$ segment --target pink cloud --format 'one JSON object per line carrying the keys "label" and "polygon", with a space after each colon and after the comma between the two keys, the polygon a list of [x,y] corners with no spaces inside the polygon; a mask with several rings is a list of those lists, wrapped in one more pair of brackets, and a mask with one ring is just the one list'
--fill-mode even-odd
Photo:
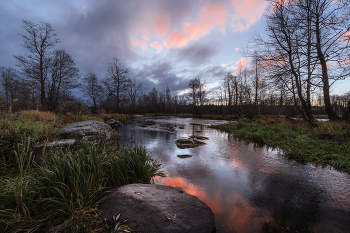
{"label": "pink cloud", "polygon": [[245,1],[237,0],[232,0],[231,2],[233,7],[234,7],[236,12],[232,15],[231,20],[231,27],[234,32],[239,31],[244,31],[248,29],[260,19],[265,10],[268,5],[268,1],[254,0],[243,0]]}
{"label": "pink cloud", "polygon": [[143,41],[138,39],[133,39],[133,41],[132,41],[134,46],[139,46],[142,50],[146,50],[148,47],[146,43],[146,42]]}
{"label": "pink cloud", "polygon": [[158,36],[163,37],[165,32],[169,29],[169,24],[170,20],[168,14],[169,16],[169,12],[165,10],[161,10],[163,11],[158,11],[158,13],[155,17],[153,21],[153,24],[158,35]]}
{"label": "pink cloud", "polygon": [[203,7],[198,13],[199,21],[195,23],[186,23],[184,27],[185,33],[178,32],[180,31],[175,30],[170,33],[166,39],[163,44],[168,47],[183,46],[187,44],[189,40],[198,40],[200,36],[203,36],[207,34],[216,26],[220,26],[221,30],[224,31],[224,25],[226,21],[227,9],[223,6],[218,3],[212,2],[207,2]]}
{"label": "pink cloud", "polygon": [[145,36],[142,36],[143,39],[147,41],[149,40],[149,37],[144,35]]}
{"label": "pink cloud", "polygon": [[220,66],[224,68],[228,65],[226,64],[224,64],[224,63],[220,65]]}
{"label": "pink cloud", "polygon": [[156,49],[158,54],[159,52],[160,54],[161,49],[162,51],[162,46],[157,42],[156,41],[150,44],[151,47]]}

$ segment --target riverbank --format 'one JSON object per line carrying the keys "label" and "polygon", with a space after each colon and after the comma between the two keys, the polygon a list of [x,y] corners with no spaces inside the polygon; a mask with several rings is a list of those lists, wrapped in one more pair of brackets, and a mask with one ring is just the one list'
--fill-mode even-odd
{"label": "riverbank", "polygon": [[350,173],[350,123],[341,121],[337,122],[317,122],[317,126],[313,127],[303,120],[293,120],[287,119],[281,116],[262,116],[251,119],[240,119],[235,122],[210,127],[220,129],[233,134],[238,138],[250,141],[261,145],[265,145],[274,148],[280,148],[286,156],[301,162],[308,162],[319,165],[326,166],[330,166],[340,171]]}
{"label": "riverbank", "polygon": [[69,113],[58,115],[49,112],[31,111],[26,111],[16,114],[3,114],[0,121],[1,150],[0,169],[0,228],[2,232],[35,231],[43,231],[48,230],[53,226],[63,223],[72,231],[94,232],[100,228],[100,232],[110,232],[110,228],[119,228],[118,232],[126,232],[131,229],[114,219],[102,219],[96,207],[102,194],[110,187],[134,183],[150,183],[154,176],[163,174],[159,173],[160,165],[152,159],[144,147],[140,146],[118,150],[111,141],[97,143],[79,142],[76,147],[64,149],[58,148],[51,151],[49,160],[43,160],[41,165],[36,164],[32,166],[30,162],[30,148],[40,143],[59,138],[59,128],[64,125],[79,121],[90,120],[104,121],[104,118],[114,116],[119,122],[124,122],[131,117],[120,114],[104,114],[94,115]]}

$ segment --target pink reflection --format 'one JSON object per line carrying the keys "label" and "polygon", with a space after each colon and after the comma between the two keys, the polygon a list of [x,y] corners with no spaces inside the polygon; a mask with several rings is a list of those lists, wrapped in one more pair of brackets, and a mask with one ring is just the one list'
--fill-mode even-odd
{"label": "pink reflection", "polygon": [[[258,232],[265,220],[268,221],[264,215],[259,215],[257,210],[249,204],[249,201],[239,193],[232,190],[227,193],[223,194],[221,190],[217,190],[213,198],[208,196],[203,187],[196,186],[192,184],[188,184],[183,178],[179,177],[167,177],[165,178],[157,178],[155,181],[156,183],[175,187],[179,187],[189,194],[197,197],[204,202],[210,207],[213,212],[215,216],[224,215],[221,219],[225,219],[225,223],[224,227],[231,232],[236,232],[240,233],[247,232],[254,232],[255,230]],[[271,214],[266,213],[268,217]]]}

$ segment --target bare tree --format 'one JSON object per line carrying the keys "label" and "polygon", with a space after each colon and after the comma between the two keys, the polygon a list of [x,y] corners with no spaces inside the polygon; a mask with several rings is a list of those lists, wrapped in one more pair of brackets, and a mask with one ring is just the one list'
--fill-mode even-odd
{"label": "bare tree", "polygon": [[142,86],[142,82],[139,81],[134,79],[131,79],[128,88],[128,96],[130,101],[131,107],[131,113],[134,114],[135,110],[136,101],[138,96],[139,95],[141,94]]}
{"label": "bare tree", "polygon": [[55,50],[53,56],[51,60],[50,72],[47,78],[46,87],[47,85],[46,104],[50,110],[56,110],[58,106],[60,98],[62,95],[67,93],[71,90],[79,86],[78,79],[79,78],[78,74],[79,70],[76,68],[75,63],[70,54],[69,54],[63,50]]}
{"label": "bare tree", "polygon": [[104,89],[102,85],[94,72],[89,72],[83,77],[82,81],[81,90],[84,94],[85,97],[87,97],[92,100],[93,104],[93,108],[95,112],[97,108],[97,106],[102,100],[104,96]]}
{"label": "bare tree", "polygon": [[130,81],[130,80],[127,76],[129,70],[126,68],[121,64],[119,63],[117,58],[113,57],[113,62],[108,65],[107,69],[107,73],[106,77],[103,82],[107,91],[108,91],[108,95],[109,97],[113,97],[114,100],[115,98],[116,106],[116,110],[119,114],[119,108],[122,97],[126,94],[128,85],[129,85]]}
{"label": "bare tree", "polygon": [[0,83],[2,87],[3,92],[7,105],[9,105],[10,104],[12,100],[16,98],[16,92],[19,91],[16,87],[17,87],[18,77],[18,75],[15,69],[11,68],[7,68],[3,66],[1,66],[0,69]]}
{"label": "bare tree", "polygon": [[192,113],[195,114],[195,112],[197,104],[198,89],[200,88],[200,81],[199,77],[192,78],[189,82],[188,88],[189,90],[188,96],[192,103]]}
{"label": "bare tree", "polygon": [[26,30],[27,34],[18,34],[23,38],[24,42],[23,47],[28,50],[29,53],[25,55],[14,56],[17,61],[17,66],[22,68],[23,74],[30,79],[34,80],[39,83],[40,87],[40,101],[42,106],[46,105],[45,104],[45,86],[50,59],[51,51],[55,44],[59,43],[59,39],[57,39],[53,29],[49,23],[42,22],[38,24],[35,24],[27,20],[23,20],[24,26],[22,27]]}

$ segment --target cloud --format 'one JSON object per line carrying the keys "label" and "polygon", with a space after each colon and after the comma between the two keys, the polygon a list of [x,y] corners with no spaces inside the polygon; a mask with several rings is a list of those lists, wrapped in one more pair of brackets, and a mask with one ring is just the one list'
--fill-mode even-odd
{"label": "cloud", "polygon": [[226,19],[227,9],[223,6],[216,2],[207,2],[201,9],[198,14],[199,20],[195,23],[186,23],[184,26],[184,32],[180,32],[177,30],[172,31],[168,36],[164,42],[164,46],[171,47],[183,46],[187,44],[191,40],[198,40],[200,36],[206,35],[216,26],[220,26],[221,30],[225,32],[224,26]]}
{"label": "cloud", "polygon": [[234,9],[235,9],[235,13],[232,14],[230,18],[231,23],[230,24],[231,28],[233,32],[239,32],[247,30],[259,20],[263,14],[265,10],[268,5],[268,1],[254,0],[243,0],[245,1],[237,0],[231,0],[231,3]]}
{"label": "cloud", "polygon": [[145,36],[142,36],[143,39],[147,41],[149,40],[149,37],[144,35]]}
{"label": "cloud", "polygon": [[159,53],[160,53],[162,49],[162,47],[159,43],[155,41],[156,42],[151,43],[150,45],[151,47],[156,49],[158,54]]}
{"label": "cloud", "polygon": [[185,60],[193,65],[201,65],[206,63],[221,50],[217,42],[212,41],[204,43],[204,42],[197,41],[197,42],[192,43],[181,48],[174,48],[170,50],[170,53],[175,54],[178,59],[183,61]]}
{"label": "cloud", "polygon": [[236,52],[240,50],[240,48],[235,48],[235,50]]}
{"label": "cloud", "polygon": [[224,68],[228,65],[226,64],[224,64],[224,63],[220,65],[220,66]]}
{"label": "cloud", "polygon": [[148,47],[146,42],[136,39],[135,40],[134,38],[133,43],[135,46],[139,46],[142,50],[146,50]]}
{"label": "cloud", "polygon": [[143,82],[143,92],[148,93],[155,86],[159,92],[165,90],[168,85],[172,92],[182,91],[186,88],[188,84],[188,80],[181,76],[179,76],[177,72],[175,73],[173,65],[170,61],[161,61],[157,60],[147,64],[142,65],[141,68],[133,68],[131,74],[130,72],[130,77],[132,77]]}

